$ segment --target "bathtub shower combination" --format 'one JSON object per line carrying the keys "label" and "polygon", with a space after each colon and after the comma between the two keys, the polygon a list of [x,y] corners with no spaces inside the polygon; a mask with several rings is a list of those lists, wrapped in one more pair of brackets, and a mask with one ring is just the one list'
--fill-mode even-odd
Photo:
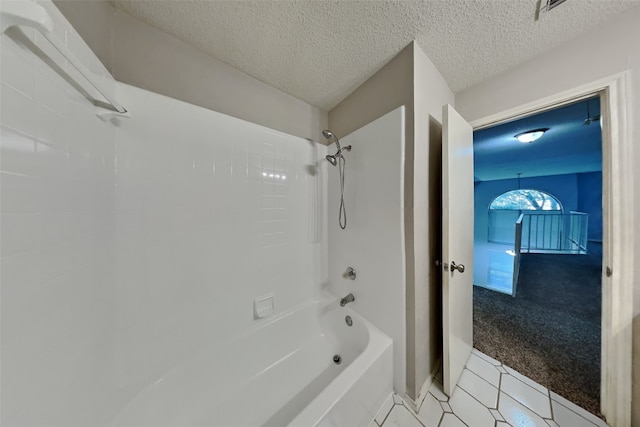
{"label": "bathtub shower combination", "polygon": [[211,426],[253,426],[270,427],[293,426],[304,427],[317,425],[326,427],[366,426],[391,390],[392,341],[371,324],[351,310],[342,309],[334,297],[329,297],[304,304],[289,312],[277,315],[266,323],[246,332],[223,347],[215,347],[191,361],[168,372],[161,380],[141,391],[116,418],[113,427]]}
{"label": "bathtub shower combination", "polygon": [[[115,81],[51,1],[2,2],[2,267],[2,425],[57,427],[283,427],[367,427],[393,388],[395,350],[392,339],[373,324],[383,327],[391,323],[362,318],[352,295],[371,301],[381,297],[391,307],[383,292],[367,295],[364,286],[374,289],[376,276],[364,268],[356,282],[328,275],[346,265],[329,266],[328,227],[339,228],[327,219],[328,164],[339,165],[341,187],[344,191],[344,148],[329,130],[323,135],[337,144],[337,154],[327,157],[328,147]],[[343,193],[338,218],[341,229],[347,225]],[[358,231],[358,210],[349,217]],[[353,268],[344,276],[355,280]]]}

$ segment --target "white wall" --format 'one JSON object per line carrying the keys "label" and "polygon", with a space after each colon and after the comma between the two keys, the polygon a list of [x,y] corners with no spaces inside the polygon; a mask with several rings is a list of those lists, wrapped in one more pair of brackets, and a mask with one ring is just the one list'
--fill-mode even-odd
{"label": "white wall", "polygon": [[[604,24],[565,43],[560,46],[502,74],[458,93],[456,97],[456,106],[466,119],[471,121],[497,113],[627,70],[630,74],[632,83],[627,94],[630,98],[631,111],[629,119],[632,143],[637,140],[640,133],[640,52],[637,45],[640,38],[640,8],[635,8]],[[634,383],[632,407],[634,411],[632,425],[640,425],[640,283],[637,279],[640,275],[640,259],[635,263],[634,306],[634,323],[633,330],[634,344],[633,369]],[[637,212],[640,207],[640,186],[635,185],[635,194],[627,195],[634,198],[634,208]],[[640,230],[640,215],[635,215],[635,230]],[[640,165],[640,150],[635,149],[635,163]],[[636,239],[635,255],[640,256],[639,243]],[[634,182],[638,182],[637,172],[634,177],[628,177]]]}
{"label": "white wall", "polygon": [[117,10],[107,0],[56,0],[55,3],[77,29],[117,81],[132,85],[291,134],[325,143],[319,132],[326,127],[328,119],[327,112],[322,110],[270,86],[198,50],[175,37],[155,28],[128,14]]}
{"label": "white wall", "polygon": [[[1,35],[0,167],[1,325],[2,402],[0,424],[9,427],[20,426],[75,427],[96,426],[105,414],[107,401],[114,388],[114,307],[115,302],[113,250],[114,244],[114,126],[97,118],[94,107],[64,80],[31,52],[6,35]],[[42,1],[53,18],[57,34],[89,68],[107,73],[78,35],[51,3]],[[43,38],[27,30],[27,35],[40,48],[57,59],[57,54]]]}
{"label": "white wall", "polygon": [[[329,166],[328,234],[329,238],[329,288],[333,294],[343,297],[352,291],[356,299],[352,307],[392,338],[394,347],[394,389],[402,395],[405,389],[405,367],[406,363],[404,286],[405,282],[403,209],[404,149],[404,107],[400,107],[340,139],[342,146],[352,145],[352,152],[345,152],[345,202],[348,225],[344,231],[337,225],[340,200],[340,184],[338,167]],[[356,270],[357,278],[353,281],[344,279],[341,274],[350,266]],[[330,154],[336,151],[333,143],[329,148]]]}
{"label": "white wall", "polygon": [[116,137],[116,271],[117,335],[120,352],[119,377],[122,386],[131,388],[154,379],[173,365],[187,361],[200,351],[221,344],[257,323],[253,315],[253,300],[267,294],[274,294],[276,313],[292,308],[319,293],[327,283],[326,241],[326,163],[318,165],[317,161],[326,155],[326,147],[199,107],[119,83],[117,96],[132,113],[132,119],[121,121]]}

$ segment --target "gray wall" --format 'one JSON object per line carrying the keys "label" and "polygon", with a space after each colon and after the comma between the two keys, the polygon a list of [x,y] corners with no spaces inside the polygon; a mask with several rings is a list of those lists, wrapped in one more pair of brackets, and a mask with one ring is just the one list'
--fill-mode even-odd
{"label": "gray wall", "polygon": [[[413,166],[413,260],[414,287],[413,294],[407,296],[407,301],[412,300],[407,305],[408,322],[413,321],[415,342],[413,357],[415,361],[415,392],[419,401],[424,396],[422,387],[431,377],[439,366],[442,355],[442,280],[440,268],[435,268],[435,261],[441,257],[442,143],[442,107],[446,104],[454,105],[454,95],[439,72],[421,48],[414,42],[414,122],[415,130]],[[407,165],[411,161],[407,157]]]}
{"label": "gray wall", "polygon": [[53,0],[57,6],[115,78],[122,82],[300,137],[326,143],[319,132],[327,126],[328,113],[276,89],[196,49],[176,38],[116,9],[105,0],[88,1],[68,0]]}
{"label": "gray wall", "polygon": [[[405,163],[404,220],[405,248],[408,260],[410,247],[407,240],[412,219],[412,193],[407,191],[407,183],[413,181],[411,163],[408,159],[413,159],[414,112],[413,103],[413,44],[410,44],[377,72],[329,112],[329,128],[339,136],[345,136],[393,110],[401,106],[405,106]],[[409,332],[409,323],[407,323],[406,338],[407,343],[406,352],[406,372],[395,372],[396,391],[403,396],[405,392],[413,398],[412,392],[415,373],[414,360],[411,356],[413,344],[413,334]],[[410,291],[409,268],[408,261],[405,266],[407,279],[406,288],[406,299],[408,304]],[[397,284],[389,284],[396,286],[399,293],[403,293],[403,285],[399,276]],[[408,385],[405,390],[404,384]]]}
{"label": "gray wall", "polygon": [[[456,107],[467,120],[472,121],[522,105],[628,70],[631,76],[632,84],[628,91],[631,107],[629,121],[631,137],[636,141],[640,132],[640,50],[637,45],[640,38],[640,8],[635,8],[613,20],[573,39],[523,64],[484,82],[456,94]],[[633,367],[633,378],[632,425],[640,426],[640,279],[640,243],[636,237],[634,250],[638,258],[635,263],[634,278]],[[633,193],[627,196],[633,199],[635,213],[640,209],[640,185],[636,185]],[[640,231],[640,215],[635,215],[634,229]],[[640,164],[640,150],[636,149],[634,163]],[[637,173],[628,178],[633,182],[638,182],[639,178]],[[620,327],[631,327],[631,325],[621,325]]]}
{"label": "gray wall", "polygon": [[454,96],[441,75],[420,47],[414,41],[338,105],[329,112],[329,125],[338,135],[346,135],[401,105],[405,105],[406,111],[405,132],[404,221],[406,285],[405,297],[406,307],[406,395],[413,400],[420,400],[420,391],[425,382],[429,381],[441,357],[441,304],[439,275],[432,261],[438,257],[439,241],[441,150],[441,117],[443,104],[453,104]]}

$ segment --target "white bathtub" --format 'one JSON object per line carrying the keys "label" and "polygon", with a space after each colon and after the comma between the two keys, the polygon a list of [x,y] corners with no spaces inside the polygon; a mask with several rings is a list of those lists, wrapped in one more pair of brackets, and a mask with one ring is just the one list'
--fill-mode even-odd
{"label": "white bathtub", "polygon": [[[232,342],[200,355],[185,366],[179,366],[137,394],[115,418],[112,427],[312,427],[366,427],[392,389],[392,340],[348,307],[340,307],[336,298],[326,296],[262,324]],[[338,366],[332,361],[335,354],[341,355],[342,363]],[[345,315],[353,317],[353,327],[346,326]]]}

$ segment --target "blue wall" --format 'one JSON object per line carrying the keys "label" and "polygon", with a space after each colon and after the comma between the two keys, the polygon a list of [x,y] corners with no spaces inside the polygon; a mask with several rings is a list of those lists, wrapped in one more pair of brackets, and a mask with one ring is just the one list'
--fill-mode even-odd
{"label": "blue wall", "polygon": [[603,228],[602,207],[602,187],[603,185],[601,172],[593,172],[589,173],[581,173],[577,175],[578,183],[578,211],[587,213],[589,214],[588,235],[588,240],[598,241],[602,241]]}
{"label": "blue wall", "polygon": [[[474,207],[475,213],[475,242],[487,242],[488,234],[488,211],[490,203],[494,198],[503,193],[511,190],[518,189],[518,179],[495,180],[494,181],[476,182],[474,191],[475,195]],[[539,190],[550,194],[556,197],[561,203],[565,212],[578,210],[578,183],[577,174],[562,175],[528,178],[521,178],[520,188]]]}
{"label": "blue wall", "polygon": [[[576,211],[589,213],[589,220],[588,239],[598,241],[602,240],[602,172],[591,172],[589,173],[570,174],[527,178],[521,178],[520,188],[527,189],[535,189],[551,194],[561,202],[564,212]],[[489,206],[495,197],[505,192],[518,188],[518,179],[513,179],[475,182],[474,218],[475,220],[474,283],[485,286],[489,279],[487,271],[491,249],[487,246],[488,240],[488,214]],[[503,250],[495,253],[497,254],[505,251]]]}
{"label": "blue wall", "polygon": [[[586,173],[559,175],[528,178],[522,178],[520,187],[524,189],[528,188],[542,191],[553,195],[561,202],[564,212],[575,211],[589,213],[589,240],[601,241],[602,237],[602,172],[596,172]],[[488,235],[488,209],[491,202],[494,198],[503,193],[518,188],[517,179],[502,180],[479,182],[475,182],[475,241],[486,242]]]}

